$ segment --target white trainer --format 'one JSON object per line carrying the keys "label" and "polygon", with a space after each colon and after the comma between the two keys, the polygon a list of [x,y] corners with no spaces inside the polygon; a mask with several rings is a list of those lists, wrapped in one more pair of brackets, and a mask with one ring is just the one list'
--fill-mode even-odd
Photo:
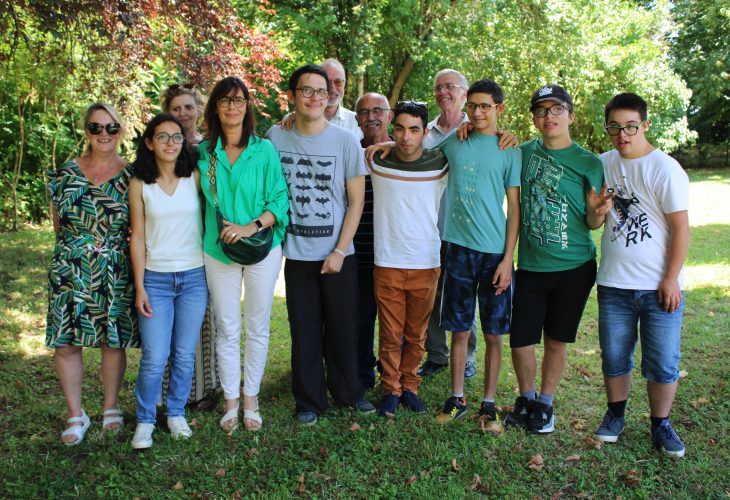
{"label": "white trainer", "polygon": [[152,435],[154,431],[155,425],[151,423],[138,423],[135,432],[134,436],[132,440],[132,445],[133,449],[146,449],[151,447],[153,443]]}
{"label": "white trainer", "polygon": [[174,417],[168,417],[167,420],[168,427],[173,438],[188,438],[192,436],[192,431],[189,426],[184,416],[178,416]]}

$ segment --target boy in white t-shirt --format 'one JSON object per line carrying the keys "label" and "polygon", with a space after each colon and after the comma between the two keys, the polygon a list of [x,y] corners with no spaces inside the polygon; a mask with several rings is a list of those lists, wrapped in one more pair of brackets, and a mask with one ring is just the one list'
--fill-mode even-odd
{"label": "boy in white t-shirt", "polygon": [[614,443],[624,428],[624,412],[631,382],[634,348],[640,331],[642,352],[641,371],[646,380],[651,412],[651,435],[654,445],[670,456],[682,457],[686,449],[667,419],[678,387],[682,312],[684,303],[682,270],[689,243],[688,202],[689,181],[687,175],[675,160],[649,143],[645,135],[649,125],[646,102],[636,94],[624,93],[613,97],[605,107],[605,127],[615,148],[601,155],[606,183],[616,194],[611,212],[607,215],[601,245],[602,253],[598,272],[599,336],[602,353],[602,364],[609,408],[595,434],[597,440]]}
{"label": "boy in white t-shirt", "polygon": [[379,328],[379,358],[382,365],[381,382],[383,396],[378,407],[378,414],[392,418],[400,404],[421,415],[427,408],[417,395],[421,380],[417,370],[423,357],[427,325],[433,307],[440,270],[440,239],[437,224],[440,199],[447,183],[447,160],[441,151],[423,149],[422,142],[427,133],[428,111],[424,103],[407,101],[398,103],[394,113],[395,147],[387,154],[375,158],[371,170],[371,178],[373,187],[374,279],[375,296],[378,306]]}

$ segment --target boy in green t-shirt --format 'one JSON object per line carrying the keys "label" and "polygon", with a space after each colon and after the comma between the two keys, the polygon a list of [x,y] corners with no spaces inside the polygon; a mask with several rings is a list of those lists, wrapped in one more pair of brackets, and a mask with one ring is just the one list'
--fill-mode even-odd
{"label": "boy in green t-shirt", "polygon": [[[512,358],[520,392],[512,411],[505,419],[505,425],[525,426],[533,433],[551,433],[554,429],[553,397],[566,363],[567,344],[575,341],[578,327],[587,299],[596,277],[596,250],[589,231],[600,227],[611,204],[612,196],[604,185],[599,195],[596,191],[603,183],[603,167],[598,157],[572,142],[569,128],[575,118],[572,97],[559,85],[544,85],[533,93],[530,107],[535,125],[542,137],[522,145],[521,223],[511,333]],[[540,393],[536,394],[535,378],[536,370],[535,346],[540,340],[544,329],[545,342]]]}
{"label": "boy in green t-shirt", "polygon": [[[497,128],[498,117],[505,108],[503,91],[495,81],[479,80],[468,88],[466,107],[469,119],[473,127],[471,135],[461,143],[454,134],[438,147],[445,153],[450,165],[450,176],[447,188],[444,232],[443,239],[446,244],[443,272],[442,296],[438,307],[441,327],[452,332],[451,366],[452,376],[452,396],[447,399],[442,411],[436,418],[441,424],[463,416],[467,412],[464,394],[464,375],[470,329],[474,320],[476,300],[479,304],[481,323],[486,342],[484,396],[479,415],[487,421],[496,422],[496,410],[494,402],[502,352],[502,335],[509,333],[511,311],[513,260],[519,229],[519,203],[521,156],[520,149],[499,150]],[[506,196],[507,202],[507,216],[502,208]]]}

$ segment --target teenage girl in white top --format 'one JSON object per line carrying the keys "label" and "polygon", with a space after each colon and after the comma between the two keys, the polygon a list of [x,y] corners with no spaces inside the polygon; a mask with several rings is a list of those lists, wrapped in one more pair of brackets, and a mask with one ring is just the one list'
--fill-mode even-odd
{"label": "teenage girl in white top", "polygon": [[161,114],[151,120],[140,140],[129,192],[132,231],[131,253],[136,293],[135,306],[138,312],[143,347],[136,389],[138,425],[132,443],[133,449],[151,448],[156,416],[156,404],[160,397],[165,364],[170,363],[170,380],[166,400],[168,426],[173,437],[190,437],[192,433],[185,419],[185,407],[191,387],[196,345],[206,307],[208,295],[203,264],[200,182],[195,160],[187,146],[181,123],[170,114]]}

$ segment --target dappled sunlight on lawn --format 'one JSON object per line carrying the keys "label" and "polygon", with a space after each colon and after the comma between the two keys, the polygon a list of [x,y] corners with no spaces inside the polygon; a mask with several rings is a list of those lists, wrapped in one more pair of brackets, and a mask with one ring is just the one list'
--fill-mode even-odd
{"label": "dappled sunlight on lawn", "polygon": [[730,223],[730,185],[716,182],[706,181],[690,183],[690,201],[689,218],[691,226],[698,226],[710,224],[725,224]]}
{"label": "dappled sunlight on lawn", "polygon": [[730,297],[730,265],[726,264],[703,264],[701,265],[689,266],[685,268],[685,288],[689,290],[711,286],[725,288],[725,295]]}

